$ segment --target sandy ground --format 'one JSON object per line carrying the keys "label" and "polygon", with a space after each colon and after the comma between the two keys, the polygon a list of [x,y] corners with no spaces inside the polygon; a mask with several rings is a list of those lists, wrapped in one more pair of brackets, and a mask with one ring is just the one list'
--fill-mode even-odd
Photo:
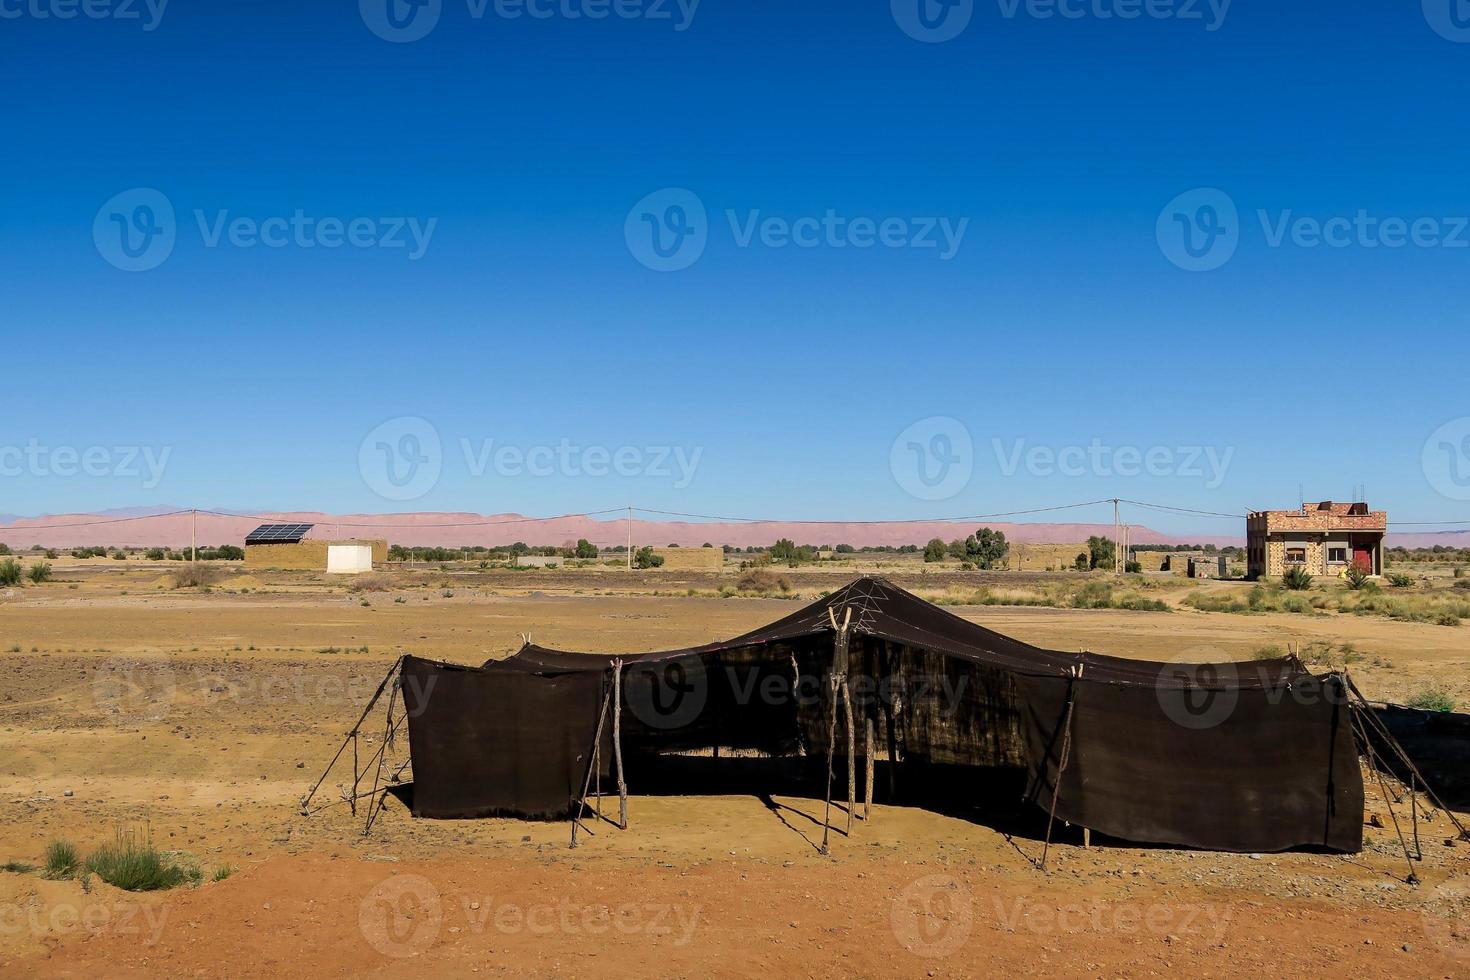
{"label": "sandy ground", "polygon": [[[1346,971],[1371,976],[1470,976],[1470,845],[1454,846],[1443,814],[1422,825],[1421,885],[1410,887],[1393,827],[1368,827],[1362,855],[1230,855],[1129,847],[1098,841],[1084,851],[1075,828],[1061,828],[1042,873],[1040,829],[1000,798],[944,811],[883,803],[820,856],[821,803],[788,784],[763,797],[757,778],[714,774],[729,791],[682,797],[634,793],[627,832],[604,823],[575,851],[567,849],[568,825],[509,821],[415,821],[391,795],[369,837],[344,804],[303,819],[297,806],[399,651],[470,663],[513,651],[525,631],[545,645],[633,651],[679,646],[734,634],[792,611],[791,601],[633,595],[629,581],[480,576],[356,596],[303,576],[252,576],[249,594],[160,592],[157,571],[97,568],[0,597],[0,858],[39,864],[48,841],[68,838],[85,851],[109,839],[117,826],[147,827],[157,845],[185,853],[205,870],[235,868],[228,880],[148,896],[0,871],[0,976],[735,975],[963,976],[995,972],[1081,976],[1267,972],[1294,977]],[[1470,631],[1361,618],[956,607],[958,613],[1040,645],[1166,659],[1248,656],[1261,645],[1345,640],[1369,656],[1353,670],[1368,696],[1395,697],[1431,679],[1465,693],[1470,676]],[[673,577],[654,581],[663,593],[697,586]]]}

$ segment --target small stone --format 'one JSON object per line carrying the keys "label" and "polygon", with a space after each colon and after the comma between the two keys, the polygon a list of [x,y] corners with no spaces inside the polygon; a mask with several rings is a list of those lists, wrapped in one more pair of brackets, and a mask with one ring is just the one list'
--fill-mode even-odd
{"label": "small stone", "polygon": [[1401,946],[1403,952],[1408,953],[1412,953],[1412,944],[1406,943]]}
{"label": "small stone", "polygon": [[74,790],[68,789],[63,792],[64,797],[74,797]]}

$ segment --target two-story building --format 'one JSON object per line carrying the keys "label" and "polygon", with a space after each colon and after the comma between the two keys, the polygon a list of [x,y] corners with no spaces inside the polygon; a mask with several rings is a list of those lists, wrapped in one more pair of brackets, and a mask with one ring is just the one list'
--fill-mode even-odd
{"label": "two-story building", "polygon": [[1387,529],[1387,516],[1385,511],[1370,511],[1365,502],[1343,503],[1324,501],[1303,504],[1299,511],[1265,511],[1249,513],[1247,521],[1248,576],[1252,578],[1276,577],[1295,567],[1316,575],[1338,576],[1352,563],[1374,575],[1382,574],[1383,542]]}

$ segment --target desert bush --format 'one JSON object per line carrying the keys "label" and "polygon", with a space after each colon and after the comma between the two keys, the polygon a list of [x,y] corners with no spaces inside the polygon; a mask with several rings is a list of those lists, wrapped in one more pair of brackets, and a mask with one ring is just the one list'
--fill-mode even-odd
{"label": "desert bush", "polygon": [[1280,645],[1269,645],[1256,648],[1252,653],[1252,659],[1257,660],[1270,660],[1277,659],[1287,656],[1286,652]]}
{"label": "desert bush", "polygon": [[1413,576],[1405,573],[1389,573],[1386,578],[1392,586],[1399,588],[1404,588],[1411,587],[1415,581]]}
{"label": "desert bush", "polygon": [[353,576],[347,585],[348,591],[353,593],[385,591],[393,587],[394,583],[392,576],[385,572],[370,572]]}
{"label": "desert bush", "polygon": [[23,569],[19,562],[12,558],[5,558],[0,564],[0,586],[15,586],[21,582],[23,575]]}
{"label": "desert bush", "polygon": [[658,567],[665,563],[663,557],[656,554],[651,546],[638,548],[634,555],[634,567],[640,569],[646,569]]}
{"label": "desert bush", "polygon": [[6,544],[0,542],[0,556],[7,556],[12,553],[10,547]]}
{"label": "desert bush", "polygon": [[1303,591],[1310,588],[1313,580],[1313,576],[1300,567],[1292,567],[1282,577],[1282,584],[1288,589],[1295,591]]}
{"label": "desert bush", "polygon": [[49,563],[43,562],[37,562],[32,564],[27,572],[27,577],[33,584],[41,584],[48,581],[52,578],[52,567]]}
{"label": "desert bush", "polygon": [[923,558],[926,563],[941,561],[946,557],[947,551],[945,543],[937,537],[930,540],[926,545],[923,552]]}
{"label": "desert bush", "polygon": [[80,866],[80,859],[77,849],[67,841],[54,841],[47,846],[44,865],[43,876],[50,879],[60,879],[73,877]]}
{"label": "desert bush", "polygon": [[218,582],[222,576],[222,572],[218,568],[191,562],[185,566],[173,572],[169,576],[175,589],[193,588],[208,589]]}
{"label": "desert bush", "polygon": [[740,592],[756,592],[760,593],[789,592],[791,588],[791,582],[784,576],[765,568],[756,568],[747,571],[737,580],[736,587]]}
{"label": "desert bush", "polygon": [[1436,712],[1453,712],[1455,705],[1455,700],[1452,694],[1443,688],[1431,687],[1426,687],[1412,695],[1406,702],[1408,706],[1420,710]]}
{"label": "desert bush", "polygon": [[112,843],[100,848],[88,857],[85,864],[86,870],[115,887],[130,891],[148,891],[172,888],[186,883],[197,884],[202,880],[202,874],[196,866],[184,863],[156,849],[147,835],[140,837],[134,833],[118,830]]}
{"label": "desert bush", "polygon": [[116,550],[110,554],[111,559],[116,560],[123,561],[127,560],[127,554],[121,550]]}
{"label": "desert bush", "polygon": [[169,553],[163,548],[150,548],[145,554],[146,559],[150,561],[165,561]]}
{"label": "desert bush", "polygon": [[1344,579],[1347,586],[1353,590],[1360,590],[1370,583],[1370,573],[1354,562],[1345,570]]}
{"label": "desert bush", "polygon": [[22,861],[10,860],[0,864],[0,872],[6,872],[22,874],[32,873],[36,870],[35,866]]}
{"label": "desert bush", "polygon": [[215,882],[221,882],[228,879],[233,872],[233,868],[227,865],[220,865],[215,870],[210,879]]}

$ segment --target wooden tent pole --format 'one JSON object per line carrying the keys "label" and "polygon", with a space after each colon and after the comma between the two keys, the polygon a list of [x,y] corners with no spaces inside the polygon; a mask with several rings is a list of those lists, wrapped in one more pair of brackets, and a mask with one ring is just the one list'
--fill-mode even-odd
{"label": "wooden tent pole", "polygon": [[833,755],[835,746],[836,722],[836,703],[838,680],[835,675],[829,675],[829,721],[827,733],[827,753],[826,786],[824,801],[824,830],[820,853],[825,855],[829,853],[830,813],[831,793],[833,774]]}
{"label": "wooden tent pole", "polygon": [[874,734],[874,723],[870,713],[865,713],[865,763],[864,786],[864,807],[863,820],[869,821],[873,798],[874,762],[875,741]]}
{"label": "wooden tent pole", "polygon": [[619,659],[613,662],[614,677],[613,682],[613,746],[617,785],[620,802],[620,829],[626,830],[628,826],[627,805],[627,793],[620,736],[620,720],[622,707],[621,688],[621,677],[623,661]]}
{"label": "wooden tent pole", "polygon": [[1408,846],[1401,829],[1398,819],[1391,802],[1386,784],[1379,769],[1376,755],[1373,749],[1364,724],[1357,718],[1358,712],[1352,709],[1352,716],[1356,721],[1359,736],[1362,740],[1369,764],[1379,784],[1385,805],[1389,811],[1396,833],[1399,838],[1408,869],[1407,883],[1412,885],[1420,882],[1413,868],[1413,860],[1409,853]]}
{"label": "wooden tent pole", "polygon": [[353,743],[354,751],[354,787],[356,783],[356,737],[359,729],[378,700],[389,681],[400,667],[403,657],[399,656],[394,662],[385,675],[357,721],[316,783],[301,803],[303,816],[306,812],[308,805],[347,747],[349,742]]}
{"label": "wooden tent pole", "polygon": [[855,810],[856,776],[854,717],[849,680],[844,674],[841,682],[844,706],[847,750],[847,834],[851,835],[853,819]]}
{"label": "wooden tent pole", "polygon": [[[603,732],[612,692],[609,686],[605,691],[599,712],[592,749],[588,752],[589,764],[584,779],[583,789],[574,803],[570,847],[577,847],[577,831],[581,823],[580,818],[585,807],[587,794],[591,784],[593,772],[593,760]],[[587,832],[592,833],[587,828],[583,827]]]}
{"label": "wooden tent pole", "polygon": [[1412,761],[1403,747],[1388,729],[1385,723],[1377,717],[1370,704],[1352,680],[1348,673],[1344,670],[1343,678],[1352,694],[1356,697],[1362,709],[1358,714],[1367,718],[1406,767],[1425,787],[1425,791],[1430,799],[1450,820],[1459,831],[1462,839],[1470,840],[1470,833],[1432,788],[1423,774]]}
{"label": "wooden tent pole", "polygon": [[1045,871],[1055,814],[1062,777],[1068,762],[1071,736],[1071,724],[1074,710],[1076,681],[1081,676],[1082,665],[1071,668],[1071,679],[1069,683],[1067,707],[1064,722],[1063,736],[1058,767],[1055,779],[1041,862],[1041,870]]}

